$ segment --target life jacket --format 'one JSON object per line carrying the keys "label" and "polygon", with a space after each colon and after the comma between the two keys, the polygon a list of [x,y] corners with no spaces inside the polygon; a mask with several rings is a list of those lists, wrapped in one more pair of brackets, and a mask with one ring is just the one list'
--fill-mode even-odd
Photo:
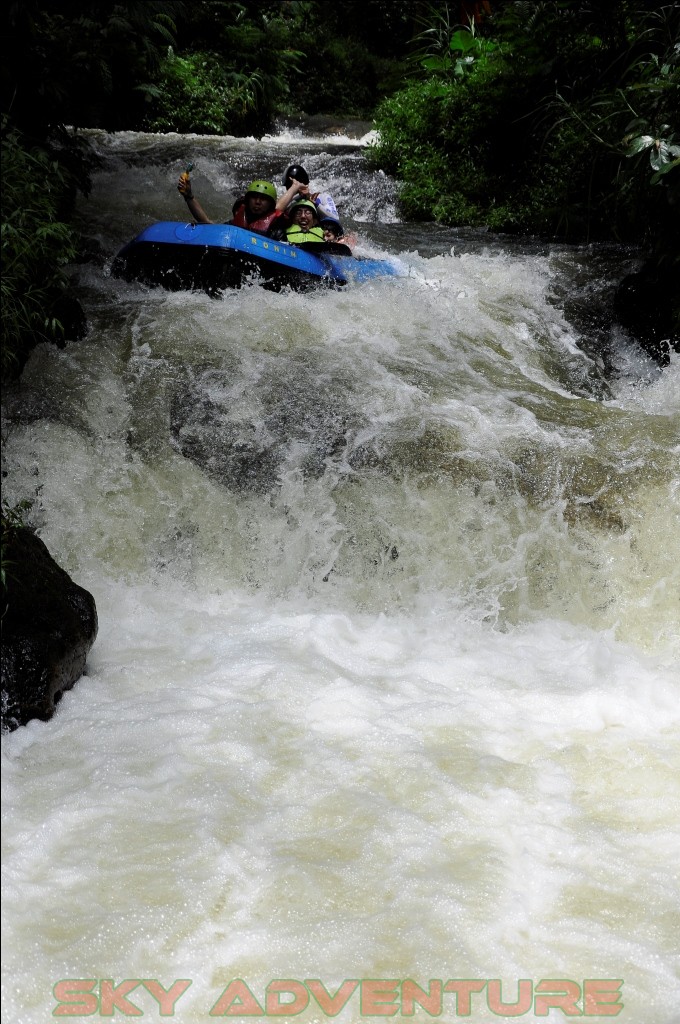
{"label": "life jacket", "polygon": [[308,232],[304,232],[300,226],[301,225],[293,224],[286,229],[286,240],[289,244],[320,243],[324,243],[323,230],[318,226],[312,226]]}
{"label": "life jacket", "polygon": [[256,220],[248,220],[246,214],[246,205],[244,201],[240,204],[236,204],[230,224],[261,233],[267,233],[275,221],[281,216],[281,212],[275,209]]}

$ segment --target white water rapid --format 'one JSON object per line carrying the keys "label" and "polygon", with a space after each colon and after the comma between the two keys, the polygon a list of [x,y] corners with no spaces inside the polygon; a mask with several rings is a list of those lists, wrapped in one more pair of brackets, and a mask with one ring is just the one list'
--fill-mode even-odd
{"label": "white water rapid", "polygon": [[[3,735],[3,1022],[39,1024],[65,1016],[165,1019],[158,989],[121,982],[191,980],[171,1006],[180,1024],[231,1016],[351,1024],[374,1017],[488,1024],[499,1019],[493,980],[521,1022],[570,1020],[586,979],[617,980],[623,1024],[676,1024],[680,1019],[680,743],[680,358],[662,371],[624,336],[588,338],[565,317],[565,302],[596,303],[623,257],[607,247],[571,248],[398,222],[393,182],[365,166],[360,143],[287,136],[258,141],[90,133],[103,161],[78,215],[102,255],[73,269],[90,328],[82,342],[34,350],[19,385],[6,393],[3,424],[5,500],[32,500],[29,518],[55,558],[96,599],[100,628],[84,677],[62,699],[53,718]],[[245,287],[214,299],[202,293],[168,293],[110,277],[116,251],[149,222],[186,216],[174,184],[188,160],[195,160],[194,190],[214,219],[229,219],[232,200],[253,176],[277,179],[295,161],[332,192],[363,253],[401,259],[411,276],[307,295]],[[536,1001],[544,979],[560,980],[566,1009]],[[464,996],[443,984],[476,979],[467,1016]],[[522,1011],[519,980],[533,983],[534,1001]],[[595,1001],[590,1018],[604,1020],[610,1004]],[[79,995],[58,983],[83,980]]]}

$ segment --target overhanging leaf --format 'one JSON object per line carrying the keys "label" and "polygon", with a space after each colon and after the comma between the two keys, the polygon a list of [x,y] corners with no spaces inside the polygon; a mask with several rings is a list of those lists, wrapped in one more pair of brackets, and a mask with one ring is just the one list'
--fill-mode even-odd
{"label": "overhanging leaf", "polygon": [[655,140],[653,136],[649,135],[641,135],[629,141],[626,156],[632,156],[647,149],[654,144]]}
{"label": "overhanging leaf", "polygon": [[674,157],[680,156],[680,147],[669,144],[663,140],[660,140],[650,154],[650,164],[656,171],[661,170],[666,166],[672,164]]}

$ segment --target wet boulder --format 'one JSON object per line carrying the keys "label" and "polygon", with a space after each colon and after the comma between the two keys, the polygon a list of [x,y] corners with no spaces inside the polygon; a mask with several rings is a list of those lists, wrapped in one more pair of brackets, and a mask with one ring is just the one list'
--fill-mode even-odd
{"label": "wet boulder", "polygon": [[218,373],[211,371],[192,382],[187,382],[173,395],[170,411],[171,445],[179,452],[202,469],[210,479],[232,490],[265,494],[275,487],[282,455],[278,444],[255,423],[236,421],[229,419],[229,397],[228,388]]}
{"label": "wet boulder", "polygon": [[2,678],[2,729],[12,730],[34,718],[49,720],[63,692],[71,688],[84,672],[87,655],[97,635],[98,623],[95,602],[91,594],[73,582],[69,575],[54,561],[44,543],[26,527],[13,527],[3,532],[3,567],[4,571],[1,672]]}
{"label": "wet boulder", "polygon": [[629,274],[621,282],[614,297],[614,311],[619,322],[631,332],[648,354],[662,366],[669,365],[672,350],[680,353],[680,314],[677,295],[677,266],[666,265],[657,260],[649,260],[635,273]]}
{"label": "wet boulder", "polygon": [[293,358],[287,367],[280,367],[269,378],[265,373],[253,385],[250,417],[232,416],[232,407],[242,404],[241,395],[233,393],[230,373],[213,368],[199,371],[193,380],[188,375],[177,384],[170,403],[170,442],[173,448],[195,464],[214,481],[231,490],[265,494],[277,489],[286,470],[296,469],[311,478],[322,476],[329,459],[341,458],[347,443],[347,433],[351,426],[363,421],[347,409],[345,395],[351,392],[351,385],[342,377],[329,381],[320,380],[321,374]]}

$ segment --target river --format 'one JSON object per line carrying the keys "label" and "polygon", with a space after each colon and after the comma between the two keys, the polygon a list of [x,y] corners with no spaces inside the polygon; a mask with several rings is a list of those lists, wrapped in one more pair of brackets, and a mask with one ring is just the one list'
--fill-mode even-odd
{"label": "river", "polygon": [[[680,356],[661,371],[634,342],[593,315],[634,256],[614,246],[575,247],[399,221],[394,182],[365,164],[362,141],[287,134],[256,140],[89,132],[102,163],[78,214],[96,257],[69,269],[88,314],[89,334],[62,350],[44,344],[33,352],[18,388],[7,389],[3,421],[4,499],[33,501],[29,519],[56,559],[96,600],[101,627],[83,678],[62,699],[54,717],[3,736],[3,1021],[41,1024],[57,1015],[161,1017],[160,988],[120,983],[154,979],[172,993],[175,1020],[192,1024],[219,1016],[285,1015],[303,1022],[353,1023],[371,1016],[462,1019],[466,1000],[455,979],[472,979],[470,1024],[499,1020],[497,980],[519,1021],[562,1020],[573,1014],[586,979],[616,980],[625,1024],[676,1024],[680,1019],[678,866],[680,786]],[[287,164],[300,161],[333,196],[362,253],[401,260],[410,276],[314,293],[271,292],[254,285],[214,298],[202,293],[168,293],[110,277],[112,257],[147,223],[186,217],[174,183],[191,159],[195,193],[211,216],[227,220],[233,199],[253,176],[280,180]],[[537,1001],[544,978],[566,1003]],[[80,996],[59,982],[82,978]]]}

